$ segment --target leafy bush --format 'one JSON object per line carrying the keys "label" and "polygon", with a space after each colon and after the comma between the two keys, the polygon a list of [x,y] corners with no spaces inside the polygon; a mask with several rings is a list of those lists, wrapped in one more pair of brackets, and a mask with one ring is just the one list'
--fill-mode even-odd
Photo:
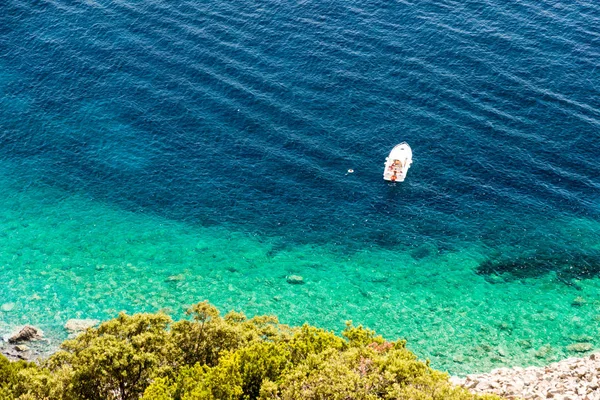
{"label": "leafy bush", "polygon": [[[30,375],[34,375],[38,373],[38,368],[36,364],[22,361],[12,362],[0,354],[0,400],[12,400],[16,397],[15,393],[19,393],[23,392],[23,381],[27,379]],[[32,389],[36,385],[32,383]]]}
{"label": "leafy bush", "polygon": [[230,312],[222,318],[217,309],[207,302],[201,302],[188,309],[189,318],[175,323],[165,314],[123,314],[62,344],[62,349],[40,365],[20,362],[11,363],[0,356],[0,400],[223,400],[325,400],[383,400],[401,399],[424,400],[498,399],[493,396],[475,396],[463,389],[450,385],[447,374],[434,370],[405,348],[406,341],[388,342],[371,330],[348,323],[340,338],[332,332],[307,325],[294,329],[280,323],[274,317],[261,316],[248,319],[242,313]]}
{"label": "leafy bush", "polygon": [[138,399],[154,378],[172,372],[168,360],[170,345],[168,328],[171,318],[163,314],[138,314],[131,316],[122,313],[115,319],[103,323],[96,329],[90,329],[76,338],[63,343],[61,351],[50,358],[49,364],[53,370],[64,368],[70,371],[70,388],[75,398],[96,399],[118,399],[123,400]]}

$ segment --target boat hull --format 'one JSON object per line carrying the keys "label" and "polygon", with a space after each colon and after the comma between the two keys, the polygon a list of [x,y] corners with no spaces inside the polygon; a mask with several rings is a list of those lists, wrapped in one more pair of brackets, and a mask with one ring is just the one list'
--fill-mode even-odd
{"label": "boat hull", "polygon": [[412,150],[406,142],[402,142],[393,148],[386,159],[383,176],[383,180],[394,182],[403,182],[412,163]]}

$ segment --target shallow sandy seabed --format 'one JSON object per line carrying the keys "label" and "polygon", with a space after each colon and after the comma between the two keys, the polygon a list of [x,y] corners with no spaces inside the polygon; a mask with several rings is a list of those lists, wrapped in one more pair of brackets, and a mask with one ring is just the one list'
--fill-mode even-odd
{"label": "shallow sandy seabed", "polygon": [[[275,314],[283,323],[298,325],[306,322],[340,332],[346,319],[373,328],[389,339],[408,338],[408,346],[421,357],[430,359],[434,367],[458,374],[485,371],[502,366],[541,365],[576,354],[567,347],[578,342],[589,342],[595,349],[600,317],[600,279],[578,281],[572,286],[558,283],[551,274],[534,279],[492,282],[474,273],[474,269],[484,257],[485,249],[476,243],[465,243],[460,252],[427,252],[417,260],[408,253],[374,247],[345,254],[334,246],[277,246],[274,240],[229,230],[225,227],[196,227],[150,215],[127,212],[113,206],[46,188],[30,188],[26,191],[10,191],[10,182],[4,182],[5,191],[0,203],[0,235],[3,245],[0,255],[0,287],[5,288],[0,299],[0,330],[2,336],[25,322],[40,326],[56,344],[67,336],[63,326],[69,318],[112,318],[120,311],[133,312],[165,310],[178,319],[188,305],[207,299],[224,312],[234,309],[249,314]],[[583,232],[599,229],[592,221],[573,219],[559,229]],[[291,275],[303,276],[304,284],[290,284],[286,278]]]}

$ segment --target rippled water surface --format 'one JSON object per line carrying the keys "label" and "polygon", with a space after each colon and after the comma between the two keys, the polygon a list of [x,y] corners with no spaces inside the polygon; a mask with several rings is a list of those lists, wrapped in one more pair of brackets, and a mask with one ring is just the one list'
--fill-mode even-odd
{"label": "rippled water surface", "polygon": [[[62,326],[71,317],[112,318],[120,309],[130,312],[166,309],[178,318],[187,305],[207,298],[225,312],[233,308],[251,314],[275,313],[286,324],[310,323],[339,331],[347,320],[368,325],[389,338],[407,337],[410,348],[435,367],[457,373],[480,371],[503,365],[535,365],[573,354],[571,344],[588,343],[599,348],[600,299],[600,6],[590,1],[435,1],[210,1],[5,0],[0,9],[0,334],[28,321],[42,327],[56,341],[65,336]],[[414,161],[404,184],[388,184],[381,179],[384,158],[394,145],[405,140],[413,147]],[[292,285],[285,278],[301,275],[305,284]]]}

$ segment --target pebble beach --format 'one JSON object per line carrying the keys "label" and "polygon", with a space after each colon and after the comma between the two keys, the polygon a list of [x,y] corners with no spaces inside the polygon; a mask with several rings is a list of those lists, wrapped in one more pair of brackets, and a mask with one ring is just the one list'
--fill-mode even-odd
{"label": "pebble beach", "polygon": [[600,353],[594,353],[588,356],[580,358],[570,358],[542,367],[531,367],[523,368],[519,367],[494,369],[489,373],[468,375],[464,378],[452,377],[451,382],[468,389],[472,392],[482,394],[486,393],[499,395],[507,399],[539,400],[544,399],[567,400],[600,400]]}

